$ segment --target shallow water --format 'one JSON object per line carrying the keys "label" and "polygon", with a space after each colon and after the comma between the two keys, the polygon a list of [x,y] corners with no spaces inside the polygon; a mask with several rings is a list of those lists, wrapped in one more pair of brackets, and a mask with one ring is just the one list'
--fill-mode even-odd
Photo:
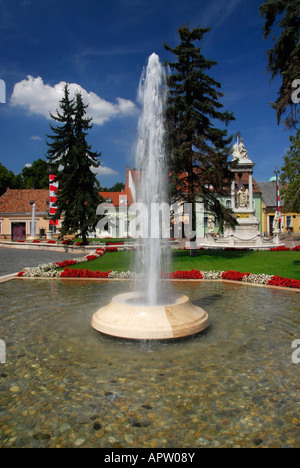
{"label": "shallow water", "polygon": [[193,302],[207,310],[212,324],[206,332],[198,336],[176,342],[130,342],[107,337],[94,330],[89,323],[93,313],[108,302],[113,295],[131,291],[132,281],[87,281],[17,280],[2,284],[0,288],[0,338],[6,343],[6,363],[0,364],[0,447],[183,447],[300,447],[300,421],[299,380],[300,364],[292,363],[292,342],[300,337],[299,293],[237,284],[214,282],[174,282],[174,292],[188,295]]}

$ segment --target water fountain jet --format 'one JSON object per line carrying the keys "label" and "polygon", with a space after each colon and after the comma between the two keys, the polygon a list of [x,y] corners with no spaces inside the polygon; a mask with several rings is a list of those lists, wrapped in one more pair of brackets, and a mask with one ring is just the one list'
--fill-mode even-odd
{"label": "water fountain jet", "polygon": [[[208,327],[209,321],[207,313],[201,308],[192,304],[187,296],[183,295],[174,296],[166,287],[167,283],[161,281],[162,265],[168,263],[171,257],[170,249],[162,239],[163,226],[155,226],[142,240],[136,255],[136,267],[142,279],[136,285],[137,291],[115,296],[107,306],[101,308],[93,315],[92,326],[97,330],[105,334],[124,338],[144,340],[154,340],[178,338],[196,334]],[[142,107],[142,111],[138,126],[138,140],[136,152],[136,163],[140,173],[138,199],[148,215],[147,229],[154,220],[148,217],[152,211],[153,204],[160,205],[167,202],[167,169],[165,151],[165,137],[164,110],[166,102],[167,90],[164,70],[156,54],[152,54],[149,58],[145,73],[141,79],[139,90],[139,97]],[[169,216],[161,221],[169,224]]]}

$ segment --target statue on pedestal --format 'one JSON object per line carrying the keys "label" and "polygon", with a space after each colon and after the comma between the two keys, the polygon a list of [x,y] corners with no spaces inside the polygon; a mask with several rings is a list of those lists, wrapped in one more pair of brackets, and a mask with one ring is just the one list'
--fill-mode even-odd
{"label": "statue on pedestal", "polygon": [[236,204],[237,208],[248,208],[249,206],[249,191],[247,188],[245,191],[244,187],[241,187],[237,193],[236,198]]}
{"label": "statue on pedestal", "polygon": [[241,157],[241,159],[249,159],[248,157],[248,153],[244,145],[244,141],[242,137],[241,140],[241,141],[239,145],[239,150]]}
{"label": "statue on pedestal", "polygon": [[243,138],[242,137],[239,143],[239,136],[237,136],[237,141],[233,147],[233,160],[237,160],[235,159],[242,160],[247,160],[249,159],[248,154],[248,152],[245,147]]}
{"label": "statue on pedestal", "polygon": [[272,228],[274,233],[278,233],[279,231],[279,218],[278,211],[276,211],[273,221]]}

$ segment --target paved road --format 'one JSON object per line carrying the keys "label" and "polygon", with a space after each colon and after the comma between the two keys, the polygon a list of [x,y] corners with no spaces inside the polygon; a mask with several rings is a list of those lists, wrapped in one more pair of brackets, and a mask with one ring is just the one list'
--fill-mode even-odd
{"label": "paved road", "polygon": [[73,259],[82,257],[86,254],[67,253],[36,250],[17,249],[9,248],[0,248],[0,276],[2,276],[21,271],[25,267],[34,267],[44,263],[46,263],[58,261],[62,261],[66,259]]}

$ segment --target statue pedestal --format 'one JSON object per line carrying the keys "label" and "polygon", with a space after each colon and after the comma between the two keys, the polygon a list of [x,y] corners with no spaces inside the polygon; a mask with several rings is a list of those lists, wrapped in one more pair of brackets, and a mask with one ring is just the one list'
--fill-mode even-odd
{"label": "statue pedestal", "polygon": [[250,240],[255,238],[260,235],[259,227],[259,223],[258,219],[254,216],[254,210],[250,210],[245,208],[241,208],[233,210],[236,216],[238,223],[234,230],[230,229],[226,231],[225,236],[228,236],[233,234],[238,238],[242,240]]}
{"label": "statue pedestal", "polygon": [[279,236],[280,234],[280,230],[278,229],[273,231],[274,236],[273,241],[274,244],[278,245],[280,244],[280,240]]}

